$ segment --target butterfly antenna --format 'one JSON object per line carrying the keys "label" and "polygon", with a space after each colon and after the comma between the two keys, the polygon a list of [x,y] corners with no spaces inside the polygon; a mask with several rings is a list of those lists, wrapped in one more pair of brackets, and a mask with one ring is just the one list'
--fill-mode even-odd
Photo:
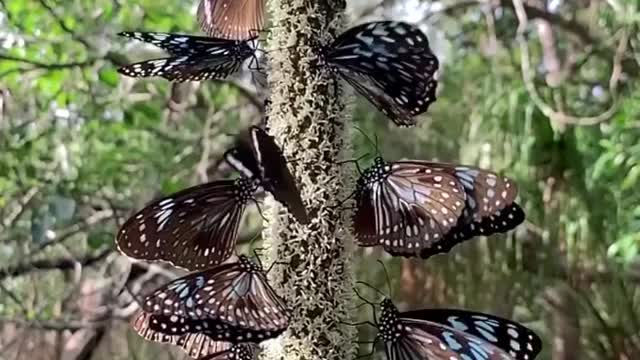
{"label": "butterfly antenna", "polygon": [[257,208],[260,215],[264,221],[268,221],[268,220],[264,215],[262,211],[261,207],[258,201],[254,198],[252,198],[252,200],[255,204]]}
{"label": "butterfly antenna", "polygon": [[140,309],[142,309],[142,304],[143,302],[139,299],[138,298],[130,288],[128,283],[126,282],[125,281],[124,288],[131,297],[132,297],[133,301],[137,303]]}
{"label": "butterfly antenna", "polygon": [[390,298],[392,292],[391,289],[391,283],[389,275],[385,265],[379,258],[377,261],[382,267],[385,274],[386,281],[388,290],[389,297],[388,295],[387,298]]}
{"label": "butterfly antenna", "polygon": [[389,298],[389,296],[388,296],[381,291],[375,287],[363,281],[357,281],[356,284],[360,284],[364,285],[369,288],[372,289],[385,298]]}

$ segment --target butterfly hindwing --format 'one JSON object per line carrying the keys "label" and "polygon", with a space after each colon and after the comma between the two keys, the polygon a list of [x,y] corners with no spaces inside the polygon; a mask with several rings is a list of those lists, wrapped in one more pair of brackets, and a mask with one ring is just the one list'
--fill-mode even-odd
{"label": "butterfly hindwing", "polygon": [[157,330],[153,330],[150,326],[150,320],[152,315],[144,312],[139,312],[134,318],[132,325],[135,331],[141,336],[147,340],[160,343],[167,343],[173,345],[180,346],[191,358],[199,359],[211,355],[220,353],[231,349],[233,345],[229,342],[217,341],[203,333],[190,333],[182,335],[169,335]]}

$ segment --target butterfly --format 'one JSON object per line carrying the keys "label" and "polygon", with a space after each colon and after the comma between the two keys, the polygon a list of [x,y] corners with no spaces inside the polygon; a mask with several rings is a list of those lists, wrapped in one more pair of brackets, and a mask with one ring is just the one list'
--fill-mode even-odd
{"label": "butterfly", "polygon": [[246,137],[242,137],[237,146],[226,153],[225,158],[228,163],[238,171],[249,177],[256,177],[264,189],[272,194],[276,200],[285,205],[298,221],[303,224],[309,224],[309,219],[294,178],[288,169],[286,160],[281,150],[273,138],[264,130],[256,126],[252,126],[249,131],[249,141],[246,141]]}
{"label": "butterfly", "polygon": [[288,327],[290,312],[284,303],[267,282],[266,275],[261,266],[242,254],[237,262],[225,263],[201,272],[196,272],[175,280],[159,288],[145,298],[142,305],[143,311],[157,317],[158,325],[152,325],[153,329],[167,334],[178,335],[195,332],[231,334],[219,339],[232,340],[237,342],[276,337]]}
{"label": "butterfly", "polygon": [[220,180],[194,186],[152,202],[127,220],[122,226],[117,235],[116,242],[119,251],[132,258],[153,261],[164,261],[189,270],[196,270],[218,265],[234,254],[235,250],[238,228],[247,203],[254,200],[254,193],[259,190],[259,183],[253,179],[244,177],[234,180]]}
{"label": "butterfly", "polygon": [[383,21],[366,23],[352,28],[337,37],[331,45],[320,49],[320,64],[326,64],[333,72],[337,73],[363,96],[396,124],[400,126],[412,126],[417,123],[413,117],[427,111],[430,104],[436,100],[437,81],[433,77],[439,66],[438,58],[430,51],[427,36],[416,27],[403,22]]}
{"label": "butterfly", "polygon": [[211,36],[219,37],[227,39],[240,40],[245,40],[252,37],[258,31],[262,30],[264,24],[265,0],[201,0],[198,7],[197,14],[198,21],[203,31]]}
{"label": "butterfly", "polygon": [[455,245],[476,235],[490,235],[497,232],[505,232],[514,228],[524,220],[524,213],[516,202],[517,188],[513,181],[486,170],[474,167],[414,160],[386,162],[377,156],[373,166],[363,171],[357,183],[355,194],[357,208],[354,215],[354,226],[359,246],[381,246],[392,255],[429,257],[436,254],[447,252]]}
{"label": "butterfly", "polygon": [[132,323],[134,330],[141,336],[147,340],[162,343],[167,343],[181,347],[190,357],[200,360],[256,360],[258,349],[256,344],[252,343],[241,343],[235,344],[231,342],[214,340],[214,338],[205,333],[190,333],[182,335],[169,335],[152,329],[150,325],[152,322],[152,315],[141,311],[134,319]]}
{"label": "butterfly", "polygon": [[210,79],[223,79],[236,72],[240,69],[245,60],[254,55],[256,49],[250,45],[250,41],[229,40],[210,37],[195,36],[157,32],[122,32],[118,35],[150,43],[167,51],[171,57],[148,60],[124,66],[117,69],[121,74],[132,77],[146,77],[159,76],[169,80],[178,82],[191,81],[198,81]]}
{"label": "butterfly", "polygon": [[386,358],[394,360],[514,360],[533,360],[542,349],[541,340],[533,331],[518,323],[492,315],[476,312],[452,309],[431,309],[406,312],[400,312],[390,299],[386,298],[381,302],[381,317],[377,324],[378,332],[374,344],[381,339],[384,344]]}
{"label": "butterfly", "polygon": [[176,266],[191,270],[198,270],[217,265],[229,258],[235,250],[238,228],[247,203],[255,200],[255,194],[263,188],[272,193],[276,199],[284,204],[301,223],[306,224],[309,220],[294,179],[287,167],[286,161],[274,139],[263,130],[254,126],[249,129],[248,141],[244,136],[238,146],[227,151],[224,155],[226,161],[245,176],[235,180],[220,180],[192,187],[155,201],[149,204],[125,222],[117,235],[116,242],[118,249],[127,256],[137,259],[168,262]]}

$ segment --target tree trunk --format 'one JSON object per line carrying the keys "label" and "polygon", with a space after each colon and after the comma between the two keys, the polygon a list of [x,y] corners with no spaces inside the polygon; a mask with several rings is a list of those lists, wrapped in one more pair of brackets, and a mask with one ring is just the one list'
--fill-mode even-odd
{"label": "tree trunk", "polygon": [[354,354],[355,328],[343,325],[352,312],[353,282],[350,261],[353,244],[351,213],[339,204],[352,192],[354,181],[350,165],[341,166],[336,162],[352,157],[348,128],[345,124],[345,108],[340,89],[334,77],[316,66],[316,50],[312,47],[320,41],[327,43],[340,31],[345,0],[271,0],[268,5],[271,19],[269,84],[271,92],[271,104],[268,112],[270,132],[281,146],[295,175],[311,220],[309,225],[303,226],[295,221],[280,204],[267,200],[266,225],[264,237],[270,260],[287,263],[275,265],[269,276],[273,285],[293,311],[289,329],[281,339],[267,346],[265,350],[267,359],[351,359]]}

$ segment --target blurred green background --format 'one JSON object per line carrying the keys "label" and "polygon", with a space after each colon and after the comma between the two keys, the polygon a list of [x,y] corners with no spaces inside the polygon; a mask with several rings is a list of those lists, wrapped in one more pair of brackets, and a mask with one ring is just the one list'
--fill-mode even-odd
{"label": "blurred green background", "polygon": [[[361,98],[353,98],[353,124],[378,137],[381,151],[387,160],[404,158],[433,159],[480,165],[514,178],[520,186],[519,201],[527,211],[527,221],[510,234],[470,241],[428,261],[393,259],[374,249],[358,250],[356,276],[386,291],[383,272],[374,260],[382,257],[392,275],[393,299],[403,310],[434,306],[463,307],[513,318],[533,328],[544,338],[544,350],[539,359],[599,359],[640,360],[640,156],[640,3],[630,0],[526,0],[523,6],[529,21],[523,36],[518,36],[518,17],[510,0],[478,1],[361,0],[348,2],[351,23],[384,18],[420,23],[441,61],[438,100],[414,130],[398,129]],[[116,37],[123,29],[196,33],[195,1],[155,0],[128,2],[117,0],[0,0],[0,359],[182,359],[183,353],[143,341],[127,329],[127,320],[136,310],[135,298],[177,274],[171,267],[129,262],[115,252],[114,236],[119,225],[149,200],[201,182],[233,175],[219,159],[239,131],[261,120],[261,103],[246,75],[232,81],[173,85],[161,79],[136,80],[119,76],[116,66],[158,55],[155,49]],[[246,244],[260,228],[261,218],[253,208],[240,232]],[[356,155],[372,151],[371,145],[355,131]],[[360,317],[371,316],[363,306]],[[363,328],[362,339],[372,336]]]}

